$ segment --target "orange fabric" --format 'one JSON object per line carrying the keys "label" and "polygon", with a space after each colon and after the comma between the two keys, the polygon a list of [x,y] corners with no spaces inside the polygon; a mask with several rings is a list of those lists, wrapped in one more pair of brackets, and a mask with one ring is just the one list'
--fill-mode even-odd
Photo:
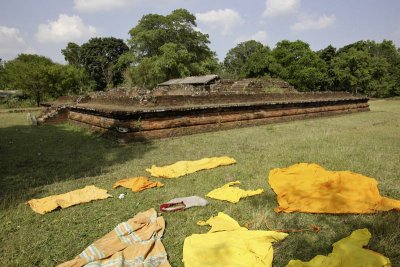
{"label": "orange fabric", "polygon": [[75,190],[64,194],[54,195],[39,199],[32,199],[27,202],[34,211],[40,214],[44,214],[53,211],[59,207],[63,208],[67,208],[71,206],[96,200],[107,199],[105,198],[113,197],[107,193],[107,190],[101,189],[93,185],[87,186],[81,189]]}
{"label": "orange fabric", "polygon": [[90,266],[107,267],[140,266],[148,266],[171,267],[167,259],[167,254],[161,240],[165,227],[165,222],[163,217],[157,217],[157,213],[153,208],[149,210],[139,213],[126,222],[121,223],[110,232],[89,246],[80,254],[75,258],[69,261],[59,265],[59,267],[80,267],[89,264]]}
{"label": "orange fabric", "polygon": [[132,178],[129,178],[120,180],[116,182],[113,186],[113,188],[115,188],[121,186],[130,189],[134,192],[138,192],[147,189],[155,187],[161,187],[165,185],[161,184],[163,183],[150,181],[147,177],[136,177]]}
{"label": "orange fabric", "polygon": [[276,194],[279,206],[274,210],[277,212],[286,212],[286,213],[298,211],[312,213],[373,213],[377,211],[400,210],[400,201],[380,196],[376,180],[359,174],[348,171],[343,171],[335,172],[326,170],[317,164],[299,163],[286,168],[280,168],[272,169],[269,174],[269,183]]}

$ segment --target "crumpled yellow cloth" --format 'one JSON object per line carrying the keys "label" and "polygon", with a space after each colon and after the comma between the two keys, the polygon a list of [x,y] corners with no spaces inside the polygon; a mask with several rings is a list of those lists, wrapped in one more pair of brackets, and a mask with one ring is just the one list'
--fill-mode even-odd
{"label": "crumpled yellow cloth", "polygon": [[202,234],[193,234],[185,239],[183,249],[183,260],[185,267],[203,267],[207,266],[220,267],[230,266],[243,267],[265,267],[272,266],[273,254],[273,248],[271,243],[285,239],[288,234],[272,231],[249,230],[239,225],[234,219],[219,211],[218,216],[211,218],[205,222],[199,222],[200,225],[211,225],[212,227],[208,233]]}
{"label": "crumpled yellow cloth", "polygon": [[83,266],[110,267],[137,266],[150,267],[148,266],[170,267],[167,257],[167,254],[161,240],[165,227],[165,222],[163,217],[157,217],[157,213],[153,208],[143,212],[139,213],[127,221],[119,224],[110,232],[89,246],[80,254],[72,260],[59,265],[59,267],[79,267]]}
{"label": "crumpled yellow cloth", "polygon": [[193,161],[179,161],[171,165],[160,167],[154,165],[150,168],[145,169],[153,176],[161,178],[175,178],[196,172],[202,170],[215,168],[221,166],[230,165],[236,163],[235,159],[225,156],[224,157],[220,157],[204,158],[199,160]]}
{"label": "crumpled yellow cloth", "polygon": [[303,262],[299,260],[291,260],[286,267],[343,267],[347,266],[352,267],[390,267],[391,265],[390,260],[386,257],[376,252],[362,248],[367,245],[371,237],[371,235],[368,229],[360,229],[352,232],[350,236],[342,239],[333,244],[333,251],[328,256],[318,255],[308,262]]}
{"label": "crumpled yellow cloth", "polygon": [[136,177],[132,178],[122,179],[116,182],[112,187],[115,188],[121,186],[130,189],[134,192],[138,192],[147,189],[155,187],[160,187],[165,186],[160,182],[155,182],[151,181],[146,177]]}
{"label": "crumpled yellow cloth", "polygon": [[219,188],[213,190],[206,195],[208,197],[220,200],[223,200],[228,201],[232,203],[237,203],[242,198],[255,195],[261,194],[265,191],[263,189],[251,190],[244,190],[237,187],[232,187],[233,185],[240,184],[239,180],[234,182],[230,182],[226,184]]}
{"label": "crumpled yellow cloth", "polygon": [[287,213],[296,211],[314,213],[330,213],[334,214],[343,213],[373,213],[377,211],[400,210],[400,201],[380,196],[376,180],[359,174],[348,171],[328,171],[316,164],[300,163],[286,168],[280,168],[272,169],[269,174],[269,183],[276,194],[279,206],[274,210],[277,212],[285,212]]}
{"label": "crumpled yellow cloth", "polygon": [[27,202],[34,211],[41,214],[44,214],[52,211],[59,207],[63,208],[67,208],[71,206],[96,200],[107,199],[105,198],[113,197],[107,193],[107,190],[101,189],[93,185],[87,186],[81,189],[75,190],[67,193],[45,197],[40,199],[32,199]]}

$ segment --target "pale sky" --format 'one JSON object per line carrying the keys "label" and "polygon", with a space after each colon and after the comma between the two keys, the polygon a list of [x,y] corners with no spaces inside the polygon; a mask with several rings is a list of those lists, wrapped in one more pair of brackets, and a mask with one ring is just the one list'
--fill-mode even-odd
{"label": "pale sky", "polygon": [[70,41],[82,44],[92,37],[107,37],[111,36],[127,40],[129,30],[134,27],[143,15],[153,13],[165,15],[178,8],[185,8],[197,16],[197,29],[210,35],[211,49],[216,52],[221,62],[228,51],[240,42],[252,39],[259,41],[273,48],[282,39],[295,40],[299,39],[309,43],[313,50],[319,50],[331,44],[337,48],[359,40],[374,40],[380,42],[384,39],[394,40],[396,47],[400,47],[400,0],[228,0],[65,0],[0,0],[0,58],[10,60],[20,53],[35,53],[46,56],[57,62],[65,62],[60,50]]}

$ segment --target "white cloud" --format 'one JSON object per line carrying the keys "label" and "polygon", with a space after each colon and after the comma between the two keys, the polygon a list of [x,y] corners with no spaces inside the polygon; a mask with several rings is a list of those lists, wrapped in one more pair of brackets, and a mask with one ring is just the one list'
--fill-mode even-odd
{"label": "white cloud", "polygon": [[85,25],[80,17],[76,15],[70,16],[64,14],[60,14],[57,21],[50,21],[46,24],[39,24],[38,31],[35,36],[38,42],[43,43],[60,43],[68,41],[75,41],[84,39],[96,35],[96,28],[89,25]]}
{"label": "white cloud", "polygon": [[266,3],[266,7],[263,14],[264,17],[275,17],[289,14],[296,13],[300,6],[300,1],[302,0],[267,0]]}
{"label": "white cloud", "polygon": [[12,28],[4,26],[0,26],[0,55],[2,59],[8,60],[14,58],[17,54],[21,53],[25,53],[30,54],[35,53],[35,51],[32,47],[28,47],[27,44],[21,35],[20,31],[16,28]]}
{"label": "white cloud", "polygon": [[0,26],[0,47],[2,47],[5,45],[13,44],[14,45],[25,45],[25,41],[23,39],[20,35],[20,33],[19,29],[15,28],[11,28],[3,26]]}
{"label": "white cloud", "polygon": [[235,26],[243,23],[243,20],[237,12],[231,9],[220,9],[218,10],[211,10],[207,12],[203,13],[199,13],[195,14],[196,17],[199,22],[205,24],[209,28],[213,30],[220,30],[222,35],[226,36],[227,35],[231,35]]}
{"label": "white cloud", "polygon": [[235,43],[240,43],[251,40],[254,40],[262,43],[265,44],[267,43],[267,35],[266,31],[259,31],[249,36],[242,36],[238,37],[235,41]]}
{"label": "white cloud", "polygon": [[138,2],[138,0],[74,0],[74,8],[81,12],[91,12],[104,11],[108,11],[114,9],[125,7],[136,2]]}
{"label": "white cloud", "polygon": [[335,15],[332,15],[328,16],[324,14],[323,15],[317,18],[315,16],[305,15],[300,16],[299,21],[294,24],[291,26],[291,30],[295,32],[300,32],[308,30],[319,30],[327,28],[335,24],[336,19]]}

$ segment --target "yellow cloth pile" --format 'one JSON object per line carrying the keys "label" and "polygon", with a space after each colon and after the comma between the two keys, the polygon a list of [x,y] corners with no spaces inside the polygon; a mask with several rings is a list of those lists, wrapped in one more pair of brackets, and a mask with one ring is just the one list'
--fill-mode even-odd
{"label": "yellow cloth pile", "polygon": [[211,230],[205,234],[194,234],[186,238],[184,242],[183,253],[183,260],[185,267],[203,267],[207,266],[220,267],[230,266],[243,267],[265,267],[272,266],[273,252],[272,242],[283,240],[288,234],[271,231],[248,230],[240,225],[233,219],[224,213],[220,212],[218,216],[210,218],[207,222],[199,222],[200,225],[212,225]]}
{"label": "yellow cloth pile", "polygon": [[138,192],[147,189],[155,187],[160,187],[165,186],[160,182],[155,182],[151,181],[146,177],[136,177],[132,178],[129,178],[120,180],[115,183],[112,187],[115,188],[121,186],[130,189],[134,192]]}
{"label": "yellow cloth pile", "polygon": [[371,237],[371,235],[368,229],[360,229],[355,231],[349,236],[333,244],[333,251],[328,256],[318,255],[308,262],[303,262],[299,260],[291,260],[286,267],[343,267],[347,266],[352,267],[390,267],[391,265],[390,260],[386,257],[376,252],[362,248],[367,245]]}
{"label": "yellow cloth pile", "polygon": [[316,164],[299,163],[286,168],[280,168],[272,169],[269,174],[269,183],[276,194],[279,206],[274,210],[277,212],[285,212],[287,213],[296,211],[314,213],[373,213],[377,211],[400,210],[400,201],[380,196],[376,180],[359,174],[348,171],[328,171]]}
{"label": "yellow cloth pile", "polygon": [[204,158],[199,160],[193,161],[179,161],[171,165],[166,166],[162,167],[158,167],[154,165],[150,168],[146,169],[151,175],[155,177],[170,178],[175,178],[196,172],[202,170],[215,168],[220,166],[229,165],[236,163],[235,159],[225,156],[223,157]]}
{"label": "yellow cloth pile", "polygon": [[44,198],[38,199],[32,199],[27,202],[34,211],[41,214],[44,214],[52,211],[59,207],[63,208],[67,208],[71,206],[96,200],[107,199],[105,198],[113,197],[106,192],[108,190],[100,189],[93,185],[87,186],[81,189],[76,190],[66,193],[58,195],[49,196]]}
{"label": "yellow cloth pile", "polygon": [[79,267],[88,264],[91,266],[104,267],[141,266],[148,266],[171,267],[167,259],[167,254],[161,240],[165,227],[165,220],[161,217],[157,217],[157,213],[154,209],[150,209],[144,212],[139,213],[131,219],[126,222],[121,223],[113,230],[89,246],[80,254],[72,260],[59,265],[59,267]]}
{"label": "yellow cloth pile", "polygon": [[263,189],[251,190],[244,190],[237,187],[230,187],[233,185],[240,184],[239,180],[234,182],[230,182],[219,188],[213,190],[206,195],[208,197],[220,200],[223,200],[228,201],[232,203],[237,203],[242,198],[246,197],[260,194],[264,192],[264,190]]}

